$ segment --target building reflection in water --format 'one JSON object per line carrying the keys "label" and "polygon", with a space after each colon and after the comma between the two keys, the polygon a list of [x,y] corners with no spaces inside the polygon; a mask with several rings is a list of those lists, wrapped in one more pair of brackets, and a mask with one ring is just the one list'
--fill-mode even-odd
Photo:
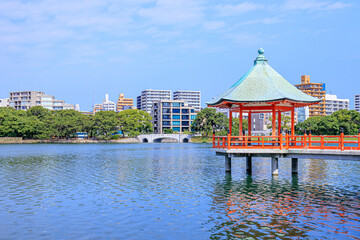
{"label": "building reflection in water", "polygon": [[301,184],[297,176],[293,176],[291,181],[281,181],[275,178],[271,180],[254,180],[252,176],[248,176],[244,179],[240,181],[233,181],[231,175],[227,174],[223,182],[218,183],[215,188],[213,194],[213,205],[211,211],[214,212],[207,224],[211,225],[212,239],[226,239],[239,238],[268,239],[296,239],[321,238],[328,237],[332,239],[340,239],[347,238],[359,239],[360,231],[359,223],[360,219],[360,198],[356,195],[349,193],[345,190],[333,189],[329,187]]}

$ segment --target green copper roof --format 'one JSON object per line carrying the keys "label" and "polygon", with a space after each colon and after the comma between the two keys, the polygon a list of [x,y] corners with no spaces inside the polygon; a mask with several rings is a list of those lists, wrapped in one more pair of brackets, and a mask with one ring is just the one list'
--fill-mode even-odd
{"label": "green copper roof", "polygon": [[227,91],[219,97],[207,103],[210,106],[215,106],[224,101],[244,103],[255,102],[270,102],[278,100],[288,100],[296,102],[311,103],[315,103],[321,101],[317,98],[315,98],[308,95],[299,90],[286,80],[269,65],[267,60],[264,55],[264,51],[261,47],[258,51],[259,55],[254,62],[254,66],[243,76]]}

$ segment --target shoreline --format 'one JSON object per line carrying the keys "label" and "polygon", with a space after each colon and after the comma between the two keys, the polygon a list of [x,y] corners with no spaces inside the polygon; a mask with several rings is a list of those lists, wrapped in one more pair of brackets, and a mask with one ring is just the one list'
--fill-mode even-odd
{"label": "shoreline", "polygon": [[[69,139],[71,140],[63,139],[56,140],[54,139],[41,140],[33,139],[27,139],[15,138],[9,139],[11,138],[7,139],[4,139],[0,141],[0,145],[5,144],[97,144],[101,143],[118,144],[124,144],[143,143],[137,138],[126,138],[114,140],[103,140],[81,139]],[[190,139],[189,143],[211,143],[213,138],[194,137]],[[162,143],[175,143],[172,141],[166,141]]]}

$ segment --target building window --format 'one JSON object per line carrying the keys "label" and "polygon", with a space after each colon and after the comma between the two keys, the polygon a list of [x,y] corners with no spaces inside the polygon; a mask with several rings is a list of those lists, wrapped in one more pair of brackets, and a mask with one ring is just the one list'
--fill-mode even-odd
{"label": "building window", "polygon": [[178,132],[180,132],[180,127],[173,127],[173,131]]}
{"label": "building window", "polygon": [[172,105],[168,102],[163,102],[162,105],[164,107],[170,107]]}
{"label": "building window", "polygon": [[180,109],[172,109],[172,112],[175,113],[180,113]]}
{"label": "building window", "polygon": [[172,103],[172,106],[175,107],[180,107],[180,102],[176,102]]}
{"label": "building window", "polygon": [[180,115],[173,115],[172,118],[175,119],[180,119]]}
{"label": "building window", "polygon": [[182,121],[182,126],[189,126],[189,121]]}
{"label": "building window", "polygon": [[176,126],[180,126],[180,121],[172,121],[172,125]]}
{"label": "building window", "polygon": [[182,115],[182,120],[188,120],[189,119],[189,115]]}
{"label": "building window", "polygon": [[191,120],[195,120],[196,119],[196,115],[191,115]]}
{"label": "building window", "polygon": [[170,121],[164,121],[163,120],[162,125],[166,126],[170,126]]}
{"label": "building window", "polygon": [[185,113],[189,113],[189,109],[182,109],[182,113],[184,114]]}
{"label": "building window", "polygon": [[171,115],[163,115],[162,118],[165,119],[171,119]]}
{"label": "building window", "polygon": [[171,113],[171,109],[163,109],[163,113]]}
{"label": "building window", "polygon": [[191,109],[191,113],[195,113],[195,110],[193,109]]}

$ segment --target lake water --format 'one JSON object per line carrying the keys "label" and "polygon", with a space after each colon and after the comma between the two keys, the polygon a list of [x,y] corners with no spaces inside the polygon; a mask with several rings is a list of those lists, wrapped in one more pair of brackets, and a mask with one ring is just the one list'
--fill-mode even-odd
{"label": "lake water", "polygon": [[253,176],[245,175],[245,160],[240,158],[232,161],[233,170],[231,175],[224,173],[224,157],[215,156],[209,144],[162,144],[45,144],[23,145],[0,145],[0,239],[234,239],[238,238],[255,239],[360,239],[360,162],[325,160],[299,160],[299,177],[292,177],[290,171],[290,159],[279,159],[279,177],[272,177],[270,173],[270,159],[253,159]]}

